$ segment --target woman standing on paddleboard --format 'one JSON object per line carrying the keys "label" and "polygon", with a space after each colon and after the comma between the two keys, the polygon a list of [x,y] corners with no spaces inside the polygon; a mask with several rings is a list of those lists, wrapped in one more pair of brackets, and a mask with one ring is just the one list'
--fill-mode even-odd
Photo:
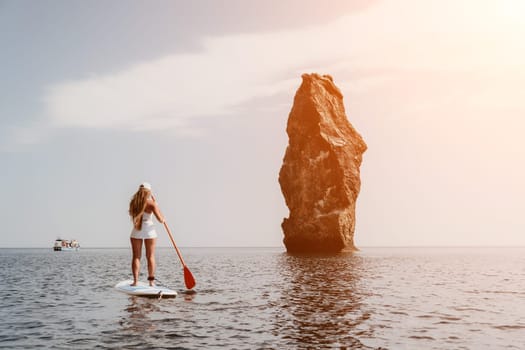
{"label": "woman standing on paddleboard", "polygon": [[130,238],[133,256],[132,259],[133,286],[137,285],[139,272],[143,240],[145,245],[148,270],[148,280],[150,285],[153,286],[155,278],[155,270],[156,266],[155,257],[155,247],[157,235],[153,219],[153,214],[160,223],[164,223],[165,220],[151,192],[151,185],[148,183],[142,183],[138,190],[133,196],[130,202],[129,209],[129,214],[133,222],[133,229]]}

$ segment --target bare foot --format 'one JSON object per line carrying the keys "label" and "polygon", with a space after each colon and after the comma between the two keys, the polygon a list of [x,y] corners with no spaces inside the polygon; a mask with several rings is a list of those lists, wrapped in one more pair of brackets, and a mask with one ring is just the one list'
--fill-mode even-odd
{"label": "bare foot", "polygon": [[131,284],[129,285],[131,286],[137,286],[137,281],[135,281]]}

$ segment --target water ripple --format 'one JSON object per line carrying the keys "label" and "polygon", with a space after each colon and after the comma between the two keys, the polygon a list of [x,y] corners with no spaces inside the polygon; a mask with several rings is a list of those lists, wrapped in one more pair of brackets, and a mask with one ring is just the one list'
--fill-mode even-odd
{"label": "water ripple", "polygon": [[180,291],[178,298],[161,300],[130,297],[114,291],[113,284],[129,277],[129,250],[85,250],[75,253],[58,253],[47,250],[0,250],[0,292],[3,297],[0,301],[0,348],[4,348],[109,349],[179,349],[212,348],[248,349],[325,348],[374,349],[420,348],[520,349],[525,342],[525,250],[427,249],[363,249],[360,253],[317,256],[288,255],[279,249],[185,249],[185,258],[198,282],[196,293],[185,292],[180,266],[173,250],[160,248],[158,252],[158,275],[165,284]]}

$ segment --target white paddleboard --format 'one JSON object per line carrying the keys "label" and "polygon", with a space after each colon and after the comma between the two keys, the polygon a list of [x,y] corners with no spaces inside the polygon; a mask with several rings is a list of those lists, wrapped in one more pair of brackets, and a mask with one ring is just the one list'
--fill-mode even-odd
{"label": "white paddleboard", "polygon": [[130,295],[152,297],[175,297],[177,294],[177,292],[168,288],[159,286],[149,286],[149,284],[142,282],[138,282],[138,286],[131,286],[134,280],[126,280],[118,283],[115,287],[119,291]]}

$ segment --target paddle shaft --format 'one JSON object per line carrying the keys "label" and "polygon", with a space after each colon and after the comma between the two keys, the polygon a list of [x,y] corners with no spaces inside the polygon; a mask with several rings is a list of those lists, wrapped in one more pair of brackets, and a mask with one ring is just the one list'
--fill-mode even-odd
{"label": "paddle shaft", "polygon": [[164,226],[174,247],[183,267],[185,267],[186,266],[181,254],[176,244],[172,234],[165,220],[164,222]]}

